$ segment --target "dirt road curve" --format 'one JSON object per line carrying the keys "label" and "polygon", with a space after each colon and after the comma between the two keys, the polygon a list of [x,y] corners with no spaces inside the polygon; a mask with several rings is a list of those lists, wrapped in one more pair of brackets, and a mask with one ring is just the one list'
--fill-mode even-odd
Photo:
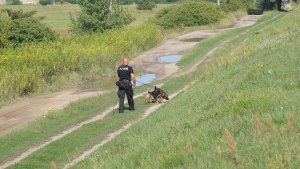
{"label": "dirt road curve", "polygon": [[78,90],[73,89],[65,91],[53,93],[51,94],[33,98],[30,98],[15,104],[1,108],[0,111],[0,136],[6,133],[15,129],[23,126],[30,121],[46,113],[50,110],[57,110],[63,108],[72,102],[85,98],[95,96],[104,93],[104,91],[98,90],[82,90],[78,91]]}
{"label": "dirt road curve", "polygon": [[[63,108],[72,102],[85,98],[94,96],[104,93],[100,90],[94,90],[78,91],[75,89],[73,90],[59,92],[48,95],[32,98],[26,100],[0,109],[0,136],[13,130],[21,127],[27,124],[28,122],[33,120],[47,112],[54,109],[57,110]],[[187,50],[195,46],[198,42],[191,42],[185,41],[192,38],[207,38],[216,34],[223,31],[234,28],[239,27],[249,26],[255,23],[259,16],[246,16],[239,21],[225,29],[204,30],[196,31],[179,36],[168,40],[160,46],[147,51],[133,60],[132,65],[136,70],[140,70],[141,72],[154,73],[157,75],[157,79],[162,79],[167,77],[178,71],[178,68],[175,63],[162,64],[158,62],[158,58],[163,55],[177,54],[181,54]]]}

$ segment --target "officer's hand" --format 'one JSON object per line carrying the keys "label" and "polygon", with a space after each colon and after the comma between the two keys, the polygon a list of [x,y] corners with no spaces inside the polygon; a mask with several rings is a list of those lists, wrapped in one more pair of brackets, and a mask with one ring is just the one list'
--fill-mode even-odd
{"label": "officer's hand", "polygon": [[136,88],[136,84],[134,82],[133,87],[134,88]]}

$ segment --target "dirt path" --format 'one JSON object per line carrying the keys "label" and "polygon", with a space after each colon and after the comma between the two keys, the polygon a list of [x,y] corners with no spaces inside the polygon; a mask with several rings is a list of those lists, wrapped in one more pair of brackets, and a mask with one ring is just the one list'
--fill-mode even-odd
{"label": "dirt path", "polygon": [[25,100],[15,104],[1,108],[0,111],[0,136],[13,130],[21,127],[25,125],[30,121],[36,118],[45,114],[50,110],[57,110],[62,109],[68,105],[72,102],[77,101],[81,99],[96,96],[102,94],[106,92],[98,89],[84,90],[79,90],[73,89],[65,91],[53,93],[51,94],[33,98],[25,99]]}
{"label": "dirt path", "polygon": [[[3,126],[6,126],[7,130],[20,126],[17,121],[21,121],[22,119],[27,122],[37,117],[47,110],[52,105],[56,109],[63,108],[71,102],[83,98],[94,96],[103,93],[103,91],[96,90],[94,91],[71,91],[61,92],[45,96],[34,98],[18,104],[0,109],[0,134],[4,130]],[[144,72],[157,74],[157,79],[161,79],[170,76],[178,70],[176,63],[162,64],[158,62],[158,57],[163,55],[183,53],[185,51],[195,46],[199,42],[188,42],[184,40],[192,38],[207,38],[216,34],[232,28],[227,28],[225,29],[205,30],[192,32],[169,40],[159,47],[150,50],[135,59],[133,65],[136,69],[140,69]],[[32,147],[14,159],[1,165],[0,168],[6,168],[24,159],[36,151],[55,141],[60,139],[78,129],[84,125],[98,120],[102,120],[113,108],[113,106],[90,119],[88,119],[50,138],[45,142],[43,144]],[[144,115],[138,120],[130,123],[115,132],[110,134],[107,138],[99,144],[94,146],[94,149],[88,150],[80,157],[69,164],[66,165],[66,167],[73,165],[87,156],[96,149],[100,147],[115,137],[140,120],[147,117],[151,113],[163,105],[164,104],[156,105],[146,110]],[[255,23],[258,17],[256,16],[247,16],[240,21],[234,24],[233,27],[249,26]],[[180,91],[176,93],[170,96],[172,98],[176,96]],[[144,93],[135,96],[140,98]],[[189,87],[187,86],[181,90],[185,90]],[[212,53],[217,49],[213,49],[210,53]]]}
{"label": "dirt path", "polygon": [[158,60],[160,56],[176,54],[182,54],[188,50],[192,48],[200,42],[191,42],[188,40],[195,39],[205,39],[215,35],[218,33],[228,30],[240,27],[244,27],[249,26],[255,24],[257,20],[260,16],[250,15],[244,17],[239,21],[223,29],[201,30],[188,33],[168,40],[163,44],[144,53],[133,60],[134,63],[132,65],[136,70],[140,70],[142,72],[153,73],[157,75],[156,79],[163,79],[177,72],[178,68],[175,63],[160,63]]}

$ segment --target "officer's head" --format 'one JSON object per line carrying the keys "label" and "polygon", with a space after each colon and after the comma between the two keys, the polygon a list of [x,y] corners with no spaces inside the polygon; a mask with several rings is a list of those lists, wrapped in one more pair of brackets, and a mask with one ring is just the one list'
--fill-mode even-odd
{"label": "officer's head", "polygon": [[128,65],[128,60],[129,59],[125,58],[123,60],[123,65]]}

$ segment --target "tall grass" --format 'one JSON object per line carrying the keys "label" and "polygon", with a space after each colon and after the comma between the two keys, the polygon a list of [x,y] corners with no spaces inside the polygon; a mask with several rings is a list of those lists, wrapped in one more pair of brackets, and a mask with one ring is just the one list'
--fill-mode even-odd
{"label": "tall grass", "polygon": [[78,36],[70,39],[63,39],[55,42],[30,45],[26,45],[15,49],[5,49],[0,52],[0,99],[22,96],[27,95],[52,86],[65,85],[72,83],[81,83],[81,81],[86,81],[93,80],[97,77],[103,76],[108,72],[112,70],[122,57],[132,57],[139,52],[157,45],[163,38],[163,33],[159,27],[151,24],[147,24],[134,27],[112,30],[102,33]]}

